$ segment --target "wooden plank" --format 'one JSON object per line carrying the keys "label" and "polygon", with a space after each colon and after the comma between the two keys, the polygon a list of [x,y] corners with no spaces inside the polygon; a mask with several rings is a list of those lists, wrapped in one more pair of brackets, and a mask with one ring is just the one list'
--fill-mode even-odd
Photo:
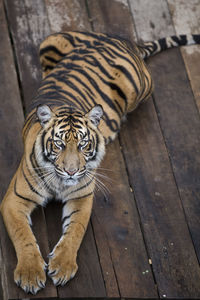
{"label": "wooden plank", "polygon": [[[145,238],[152,263],[154,273],[160,296],[170,298],[186,297],[191,298],[199,296],[199,290],[197,278],[199,278],[199,267],[188,230],[178,192],[175,184],[168,157],[158,125],[155,111],[152,103],[149,102],[139,108],[137,112],[133,114],[133,117],[128,119],[126,126],[122,131],[121,136],[124,154],[126,158],[130,181],[133,188],[143,227]],[[130,140],[130,133],[135,138]]]}
{"label": "wooden plank", "polygon": [[[188,80],[187,75],[184,69],[184,64],[177,50],[174,55],[169,54],[164,63],[160,60],[162,59],[157,57],[152,65],[153,76],[158,78],[158,70],[165,69],[168,74],[172,74],[168,80],[169,84],[166,88],[166,77],[159,74],[159,78],[157,80],[157,86],[155,89],[155,97],[161,124],[164,135],[171,160],[175,177],[183,204],[188,224],[199,260],[200,260],[200,238],[197,232],[197,229],[200,225],[199,214],[199,199],[200,193],[199,189],[200,163],[199,157],[200,141],[199,135],[200,129],[200,125],[199,114],[195,105],[192,92]],[[176,74],[173,74],[173,68],[171,64],[176,65]],[[160,98],[161,92],[166,101],[162,102]],[[166,65],[170,63],[171,67]]]}
{"label": "wooden plank", "polygon": [[[0,21],[1,27],[0,38],[1,42],[0,57],[0,68],[1,66],[0,81],[1,85],[0,94],[1,103],[0,108],[0,134],[1,138],[0,153],[0,157],[1,171],[0,175],[1,187],[1,201],[6,191],[10,180],[18,165],[22,152],[23,146],[22,144],[21,131],[24,119],[17,79],[12,51],[2,2],[0,2]],[[25,298],[26,294],[15,285],[13,277],[13,273],[16,263],[16,258],[13,246],[8,236],[1,217],[0,222],[1,248],[2,260],[2,267],[1,265],[2,274],[4,299],[10,299]],[[44,292],[40,295],[45,297]],[[42,251],[44,251],[44,247],[42,247]],[[10,85],[11,81],[13,85]]]}
{"label": "wooden plank", "polygon": [[[193,99],[183,64],[179,54],[179,50],[175,49],[151,58],[150,66],[155,82],[155,89],[154,96],[161,127],[165,138],[167,149],[165,147],[155,111],[151,102],[141,107],[128,122],[130,129],[123,130],[122,139],[131,182],[134,187],[135,194],[144,228],[146,238],[152,260],[154,272],[160,294],[164,297],[183,298],[191,298],[200,297],[199,280],[200,273],[198,263],[191,239],[190,232],[197,243],[199,239],[196,234],[199,226],[197,198],[199,194],[198,186],[199,170],[199,117]],[[149,40],[174,33],[172,25],[168,22],[170,18],[167,3],[163,1],[148,1],[137,1],[130,1],[138,36]],[[159,29],[155,26],[151,26],[152,30],[146,33],[146,29],[155,19],[159,20]],[[134,141],[129,139],[131,133],[134,137]],[[180,195],[184,205],[184,212],[180,199]],[[187,217],[188,225],[185,219],[185,212]],[[142,19],[143,23],[136,21]],[[169,151],[170,162],[167,153]],[[129,156],[131,150],[133,155]],[[171,167],[172,162],[173,174]],[[177,191],[176,182],[178,186]]]}
{"label": "wooden plank", "polygon": [[[168,10],[167,2],[162,0],[160,1],[152,0],[151,2],[147,0],[132,0],[129,1],[132,14],[134,20],[135,28],[137,32],[137,36],[138,40],[149,41],[159,38],[161,38],[167,35],[168,36],[174,34],[173,24],[171,22],[171,17]],[[156,14],[156,19],[155,17]]]}
{"label": "wooden plank", "polygon": [[[129,184],[123,159],[120,149],[118,139],[108,146],[107,155],[101,167],[109,168],[108,175],[112,181],[108,184],[110,193],[107,200],[102,193],[98,193],[94,206],[94,213],[92,218],[97,245],[99,250],[99,254],[109,297],[117,297],[115,284],[113,287],[114,279],[114,275],[116,276],[118,290],[121,298],[157,298],[157,293],[155,288],[150,266],[148,261],[148,257],[145,248],[140,226],[136,207],[132,191],[129,187]],[[104,254],[105,249],[109,256]],[[111,258],[112,268],[111,267],[109,257]],[[112,269],[115,271],[112,275]]]}
{"label": "wooden plank", "polygon": [[[93,233],[92,230],[91,225],[89,225],[78,255],[78,261],[79,269],[77,274],[73,280],[63,287],[58,287],[58,293],[60,298],[83,297],[87,298],[88,297],[92,298],[99,297],[105,297],[106,293],[102,275]],[[53,1],[49,0],[45,0],[51,32],[59,31],[78,30],[89,30],[91,29],[86,10],[85,2],[76,0],[64,2],[60,0]],[[50,224],[57,224],[61,214],[61,207],[52,203],[46,210],[46,218],[48,226],[49,236],[55,231]],[[52,248],[58,240],[62,233],[56,232],[56,236],[51,245]]]}
{"label": "wooden plank", "polygon": [[90,25],[85,4],[85,1],[81,0],[64,1],[62,0],[45,0],[51,28],[51,32],[62,32],[72,30],[76,30],[83,31],[90,30]]}
{"label": "wooden plank", "polygon": [[[26,0],[25,2],[23,1],[6,1],[8,17],[11,25],[11,33],[13,37],[16,55],[17,57],[18,67],[20,71],[21,85],[24,91],[28,91],[24,93],[25,98],[24,103],[26,108],[30,99],[27,100],[28,97],[32,98],[32,92],[31,87],[37,84],[39,75],[37,68],[38,61],[33,59],[36,52],[36,48],[35,45],[39,35],[41,37],[44,27],[40,30],[41,23],[45,24],[40,18],[38,26],[36,26],[37,22],[35,18],[38,10],[42,13],[42,8],[41,9],[42,2],[34,1],[34,5],[30,6],[31,2]],[[5,233],[4,242],[9,255],[8,265],[5,270],[9,286],[9,298],[13,299],[24,298],[27,296],[24,292],[15,285],[13,278],[13,271],[16,264],[16,259],[13,247],[8,237],[6,231]],[[47,235],[46,231],[44,214],[42,209],[37,209],[33,215],[33,230],[40,246],[40,248],[45,260],[47,260],[47,255],[49,251]],[[45,289],[39,292],[39,297],[56,297],[57,293],[56,289],[48,278]],[[22,140],[21,135],[16,135],[16,132],[14,131],[15,136],[18,142],[14,143],[15,147]],[[23,123],[23,117],[17,117],[15,118]],[[12,152],[10,155],[14,154],[17,150],[11,148]],[[29,295],[29,298],[37,297]],[[39,12],[37,16],[41,16]],[[8,122],[12,123],[8,118]],[[9,98],[11,99],[15,97],[14,96]],[[32,36],[30,33],[32,29]],[[29,25],[27,24],[29,19]],[[19,102],[18,105],[20,107]],[[13,112],[12,117],[13,119]]]}
{"label": "wooden plank", "polygon": [[[96,1],[88,0],[88,4],[90,17],[91,22],[95,31],[101,32],[113,35],[120,36],[128,40],[135,41],[135,36],[134,25],[132,21],[132,16],[129,9],[129,5],[127,0],[112,1],[112,7],[109,1]],[[125,16],[123,17],[120,16]]]}
{"label": "wooden plank", "polygon": [[[200,22],[199,13],[200,15],[200,3],[198,0],[186,1],[188,0],[180,1],[176,1],[178,0],[173,1],[169,0],[168,2],[170,11],[174,25],[176,33],[199,34]],[[200,74],[199,69],[200,71],[200,49],[199,45],[193,45],[189,47],[181,47],[181,51],[187,71],[187,72],[194,95],[199,110],[200,112],[200,88],[199,84]]]}
{"label": "wooden plank", "polygon": [[[0,150],[0,163],[1,167],[0,180],[1,184],[0,199],[2,200],[12,176],[17,167],[22,151],[21,130],[23,123],[23,112],[20,100],[20,95],[17,82],[17,78],[14,66],[14,63],[11,46],[9,39],[9,35],[6,22],[2,0],[0,3],[0,23],[1,27],[0,36],[1,43],[0,54],[0,66],[1,70],[0,75],[0,82],[1,86],[0,93],[0,135],[1,139]],[[4,299],[8,298],[12,292],[13,284],[13,266],[10,265],[10,262],[14,256],[10,256],[10,242],[8,238],[3,224],[2,217],[0,217],[0,226],[1,248],[1,275],[3,290],[3,295]],[[15,116],[15,121],[13,120],[13,116]],[[10,276],[12,280],[8,280]],[[12,87],[9,83],[12,82]]]}
{"label": "wooden plank", "polygon": [[[148,261],[148,255],[146,251],[139,223],[137,210],[134,200],[133,195],[130,190],[126,171],[118,140],[116,140],[113,144],[109,145],[108,154],[104,161],[102,167],[110,169],[109,178],[112,178],[113,183],[110,189],[110,198],[107,203],[103,196],[99,196],[95,204],[93,223],[97,245],[104,274],[104,278],[110,298],[116,296],[116,285],[113,286],[114,281],[109,279],[114,277],[110,270],[114,269],[115,274],[119,291],[121,297],[134,298],[157,297],[157,293],[154,284],[152,273]],[[126,38],[132,35],[133,31],[133,25],[127,1],[113,1],[111,11],[109,2],[104,0],[96,1],[88,1],[90,16],[93,21],[93,30],[100,31],[108,32]],[[108,257],[111,256],[112,268],[109,264]],[[109,256],[105,256],[104,250],[105,248]],[[126,22],[126,26],[122,26],[123,22]]]}
{"label": "wooden plank", "polygon": [[2,288],[7,285],[5,283],[4,280],[5,278],[4,273],[5,275],[4,270],[4,266],[5,268],[3,261],[1,246],[0,247],[0,296],[2,300],[5,299],[6,299],[7,295],[6,297],[7,291],[4,289]]}
{"label": "wooden plank", "polygon": [[46,16],[44,1],[36,0],[33,1],[29,0],[5,0],[6,7],[10,29],[13,40],[14,46],[15,51],[18,64],[19,73],[25,110],[26,110],[31,101],[35,94],[37,88],[38,88],[41,77],[41,70],[39,61],[38,52],[40,42],[44,39],[44,37],[50,34],[49,29],[48,20]]}
{"label": "wooden plank", "polygon": [[[24,117],[22,107],[20,100],[20,96],[15,69],[11,45],[9,39],[9,35],[5,18],[3,6],[2,2],[0,2],[0,14],[1,29],[0,33],[1,41],[0,55],[1,59],[0,62],[1,66],[0,79],[1,86],[0,93],[1,100],[0,105],[0,133],[1,137],[0,150],[0,156],[1,166],[0,179],[1,185],[0,196],[1,200],[7,189],[9,181],[10,181],[13,173],[16,170],[19,163],[22,152],[23,147],[21,137],[21,131],[23,124]],[[15,117],[13,121],[13,116]]]}

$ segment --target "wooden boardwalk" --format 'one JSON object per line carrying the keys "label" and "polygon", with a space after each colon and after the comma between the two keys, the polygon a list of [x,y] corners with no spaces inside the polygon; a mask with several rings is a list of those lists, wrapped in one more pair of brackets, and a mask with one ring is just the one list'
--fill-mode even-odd
{"label": "wooden boardwalk", "polygon": [[[102,193],[98,192],[95,198],[93,214],[78,256],[79,270],[75,278],[64,287],[55,288],[49,278],[46,287],[35,296],[27,295],[14,284],[13,273],[16,263],[15,252],[0,218],[0,243],[1,299],[85,298],[120,298],[143,299],[149,298],[200,299],[200,120],[199,116],[200,104],[200,46],[192,46],[186,48],[170,50],[151,58],[148,62],[155,84],[155,90],[150,100],[129,116],[115,142],[108,146],[107,155],[101,167],[109,169],[103,173],[111,179],[105,182],[110,192],[107,197]],[[53,32],[72,30],[107,32],[132,40],[150,40],[177,33],[200,33],[200,0],[35,0],[0,0],[0,140],[0,180],[1,184],[0,195],[2,199],[11,178],[19,163],[22,152],[21,130],[23,123],[23,115],[39,84],[41,73],[38,58],[38,46],[45,36]],[[45,209],[37,209],[33,215],[33,228],[45,259],[57,241],[61,232],[61,205],[52,203]]]}

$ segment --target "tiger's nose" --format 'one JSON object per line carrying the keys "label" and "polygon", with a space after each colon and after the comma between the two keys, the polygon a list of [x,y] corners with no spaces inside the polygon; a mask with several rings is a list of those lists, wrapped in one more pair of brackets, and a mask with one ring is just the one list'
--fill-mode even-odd
{"label": "tiger's nose", "polygon": [[70,176],[72,176],[76,174],[78,170],[79,169],[70,169],[66,170],[65,168],[66,173]]}

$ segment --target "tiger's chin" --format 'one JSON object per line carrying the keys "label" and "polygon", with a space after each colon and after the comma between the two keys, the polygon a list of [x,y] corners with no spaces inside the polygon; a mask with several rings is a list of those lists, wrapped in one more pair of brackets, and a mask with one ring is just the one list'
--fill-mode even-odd
{"label": "tiger's chin", "polygon": [[79,182],[79,180],[78,179],[70,178],[68,179],[66,179],[63,181],[64,185],[69,186],[73,186],[78,184]]}

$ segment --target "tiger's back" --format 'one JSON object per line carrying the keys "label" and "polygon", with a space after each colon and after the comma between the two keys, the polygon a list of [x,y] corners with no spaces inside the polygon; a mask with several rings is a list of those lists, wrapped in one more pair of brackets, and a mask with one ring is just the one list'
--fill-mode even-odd
{"label": "tiger's back", "polygon": [[75,107],[85,113],[98,103],[103,106],[104,114],[99,127],[105,138],[107,143],[114,139],[120,128],[122,118],[137,107],[141,100],[148,98],[152,91],[152,79],[143,60],[140,56],[140,52],[137,46],[130,47],[125,41],[102,34],[75,32],[53,34],[43,41],[40,47],[40,59],[43,71],[43,80],[40,88],[31,108],[32,110],[40,104],[47,104],[51,106],[64,105]]}

